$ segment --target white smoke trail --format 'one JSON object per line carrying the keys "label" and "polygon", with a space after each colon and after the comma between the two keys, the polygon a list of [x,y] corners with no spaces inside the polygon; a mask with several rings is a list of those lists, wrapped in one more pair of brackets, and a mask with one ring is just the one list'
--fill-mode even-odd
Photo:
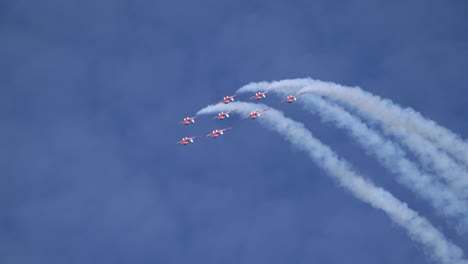
{"label": "white smoke trail", "polygon": [[[353,116],[342,108],[327,102],[319,97],[310,94],[302,97],[298,101],[304,108],[310,112],[319,114],[322,120],[334,122],[338,126],[350,132],[351,136],[382,164],[386,168],[398,176],[398,181],[405,186],[430,202],[437,211],[443,215],[457,219],[458,224],[455,228],[461,233],[467,232],[468,227],[468,203],[463,197],[459,197],[449,188],[440,182],[436,180],[434,176],[421,172],[417,165],[407,159],[405,151],[395,144],[390,141],[383,138],[376,132],[371,129],[358,118]],[[285,96],[292,91],[289,89],[283,89],[278,86],[275,92]],[[248,91],[255,92],[263,90],[251,85]]]}
{"label": "white smoke trail", "polygon": [[[437,124],[433,121],[425,118],[419,113],[410,108],[403,108],[390,100],[384,99],[358,88],[351,88],[332,83],[319,81],[313,81],[314,91],[331,97],[336,100],[347,102],[355,107],[359,106],[359,110],[374,114],[376,118],[385,120],[389,124],[402,127],[411,132],[416,132],[429,140],[439,148],[445,151],[468,166],[468,143],[449,130]],[[298,83],[304,83],[301,79]]]}
{"label": "white smoke trail", "polygon": [[[306,152],[316,164],[322,168],[359,199],[369,204],[375,208],[380,209],[387,213],[394,221],[406,229],[412,239],[419,242],[425,246],[428,253],[442,263],[459,264],[468,264],[468,261],[464,259],[462,250],[451,242],[426,219],[400,201],[387,191],[375,185],[357,174],[346,161],[339,159],[335,153],[329,148],[313,137],[311,133],[300,123],[286,117],[280,112],[272,108],[270,111],[257,120],[268,129],[278,132],[288,140],[293,146]],[[265,107],[264,105],[240,102],[235,102],[227,105],[221,104],[208,106],[200,110],[197,114],[207,114],[238,109],[237,113],[244,115],[248,115],[249,113]]]}
{"label": "white smoke trail", "polygon": [[429,120],[424,119],[420,114],[411,109],[403,109],[390,101],[381,99],[358,88],[354,88],[344,87],[336,84],[308,79],[298,79],[294,80],[286,80],[270,83],[266,82],[254,83],[249,84],[239,89],[238,92],[252,91],[275,88],[285,89],[287,88],[297,90],[304,87],[303,91],[309,91],[320,95],[324,95],[336,100],[357,110],[367,119],[379,123],[386,134],[394,136],[402,142],[408,149],[412,151],[427,171],[432,171],[437,175],[444,179],[454,190],[465,198],[468,197],[468,172],[461,166],[446,154],[438,150],[434,145],[457,158],[462,162],[466,159],[468,163],[468,146],[464,141],[454,134],[446,129]]}

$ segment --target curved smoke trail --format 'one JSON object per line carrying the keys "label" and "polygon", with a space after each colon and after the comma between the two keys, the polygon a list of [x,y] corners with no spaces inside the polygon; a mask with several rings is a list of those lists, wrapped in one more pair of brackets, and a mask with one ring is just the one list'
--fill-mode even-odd
{"label": "curved smoke trail", "polygon": [[[384,139],[375,131],[371,129],[357,117],[352,115],[339,106],[329,103],[319,97],[312,94],[306,94],[298,102],[308,111],[315,114],[316,113],[325,121],[330,121],[349,132],[354,139],[369,152],[386,168],[398,176],[398,181],[405,186],[430,202],[437,211],[439,213],[456,219],[459,224],[456,228],[459,232],[464,233],[468,228],[468,202],[462,197],[457,196],[450,188],[438,181],[434,175],[430,175],[423,172],[412,162],[407,158],[404,150],[389,140]],[[289,88],[283,89],[278,87],[274,92],[284,96],[291,92]],[[248,89],[243,89],[242,92],[257,92],[263,90],[251,85]]]}
{"label": "curved smoke trail", "polygon": [[440,151],[435,146],[452,155],[466,165],[468,161],[468,144],[447,129],[439,126],[434,122],[423,118],[420,114],[411,109],[403,109],[389,100],[385,100],[357,88],[344,87],[337,84],[309,79],[294,79],[274,82],[251,83],[239,89],[239,92],[273,88],[282,89],[291,88],[295,90],[300,89],[329,97],[357,110],[367,119],[379,123],[386,134],[393,135],[415,154],[426,170],[433,171],[435,175],[439,176],[449,183],[453,190],[464,198],[468,198],[468,172],[444,152]]}
{"label": "curved smoke trail", "polygon": [[[392,219],[406,230],[412,239],[419,242],[425,246],[428,252],[439,261],[443,263],[460,264],[468,264],[468,261],[464,259],[462,250],[451,242],[426,219],[400,201],[387,191],[381,188],[376,186],[353,171],[350,165],[345,161],[340,159],[330,148],[314,138],[310,132],[300,123],[286,117],[280,112],[272,108],[268,113],[257,120],[268,129],[278,132],[288,140],[293,146],[306,152],[314,162],[328,173],[355,196],[359,199],[369,204],[375,208],[380,209],[387,213]],[[249,113],[265,107],[264,105],[240,102],[235,102],[227,105],[221,104],[208,106],[200,110],[197,114],[207,114],[238,109],[237,113],[244,115],[248,115]]]}
{"label": "curved smoke trail", "polygon": [[458,159],[468,167],[468,143],[449,130],[437,124],[433,121],[425,118],[419,113],[410,108],[403,108],[390,100],[384,99],[358,88],[345,87],[337,84],[319,81],[312,81],[313,91],[351,105],[361,111],[371,114],[377,119],[381,119],[391,125],[402,127],[411,132],[417,133],[431,141],[434,145],[452,155],[454,159]]}

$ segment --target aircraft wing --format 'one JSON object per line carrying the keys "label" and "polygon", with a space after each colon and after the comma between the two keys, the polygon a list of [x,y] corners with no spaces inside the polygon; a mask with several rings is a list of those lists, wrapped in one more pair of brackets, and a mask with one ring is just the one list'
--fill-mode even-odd
{"label": "aircraft wing", "polygon": [[250,117],[250,114],[246,116],[241,118],[241,120],[245,119]]}

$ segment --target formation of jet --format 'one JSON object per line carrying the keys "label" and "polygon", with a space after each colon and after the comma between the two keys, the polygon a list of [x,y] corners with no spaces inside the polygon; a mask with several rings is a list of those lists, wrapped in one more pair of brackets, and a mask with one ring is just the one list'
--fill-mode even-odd
{"label": "formation of jet", "polygon": [[284,102],[286,101],[287,103],[291,103],[297,100],[297,97],[301,95],[306,93],[307,92],[303,92],[295,95],[289,95],[283,100],[280,102]]}
{"label": "formation of jet", "polygon": [[213,119],[224,120],[222,119],[229,118],[229,114],[238,110],[236,109],[228,112],[223,112],[217,113],[219,114],[211,119]]}
{"label": "formation of jet", "polygon": [[[250,114],[240,119],[244,119],[248,118],[253,119],[259,118],[262,114],[271,108],[267,108],[265,109],[259,110],[251,112]],[[221,135],[223,135],[225,131],[232,129],[231,127],[227,128],[213,130],[210,134],[206,135],[206,137],[216,138]],[[211,119],[223,120],[230,117],[230,114],[238,110],[237,109],[227,112],[221,112]],[[262,92],[256,92],[253,96],[248,99],[260,100],[266,97],[266,94],[270,93],[273,89]],[[194,142],[194,138],[200,137],[202,136],[193,136],[191,137],[185,137],[178,141],[177,144],[186,145]],[[298,94],[292,95],[288,95],[285,99],[280,102],[284,102],[291,103],[296,101],[298,96],[305,94],[307,92],[303,92]],[[197,116],[193,116],[191,117],[187,117],[182,120],[179,124],[188,125],[194,123]],[[217,103],[222,103],[227,104],[234,101],[234,97],[238,94],[226,96],[220,101]]]}
{"label": "formation of jet", "polygon": [[267,111],[271,108],[267,108],[262,110],[251,112],[248,116],[241,118],[243,119],[247,118],[254,119],[258,118],[261,114],[262,113]]}
{"label": "formation of jet", "polygon": [[232,96],[228,96],[222,97],[224,98],[220,101],[218,102],[221,102],[225,104],[227,104],[234,101],[234,97],[238,95],[230,95]]}
{"label": "formation of jet", "polygon": [[267,93],[271,92],[274,89],[263,92],[259,92],[255,93],[256,94],[248,99],[250,99],[261,100],[259,99],[265,98]]}
{"label": "formation of jet", "polygon": [[181,122],[178,123],[180,124],[187,125],[191,123],[195,123],[195,120],[196,116],[192,117],[188,117],[184,118]]}
{"label": "formation of jet", "polygon": [[223,135],[224,134],[224,130],[225,131],[233,128],[225,128],[223,129],[219,129],[213,130],[210,134],[206,135],[213,138],[217,138],[219,135]]}
{"label": "formation of jet", "polygon": [[192,137],[185,137],[181,139],[181,140],[176,143],[177,144],[186,145],[190,143],[193,143],[194,141],[193,139],[199,136],[194,136]]}

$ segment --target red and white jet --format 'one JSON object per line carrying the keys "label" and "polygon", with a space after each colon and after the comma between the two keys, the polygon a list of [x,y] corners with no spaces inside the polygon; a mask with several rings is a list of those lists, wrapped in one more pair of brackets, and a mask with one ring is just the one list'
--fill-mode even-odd
{"label": "red and white jet", "polygon": [[262,113],[267,111],[271,108],[267,108],[262,110],[251,112],[248,116],[241,118],[243,119],[247,118],[254,119],[258,118],[261,114]]}
{"label": "red and white jet", "polygon": [[200,137],[198,136],[194,136],[192,137],[185,137],[183,138],[178,142],[176,144],[186,145],[190,143],[193,143],[194,141],[193,139],[197,137]]}
{"label": "red and white jet", "polygon": [[214,138],[218,137],[219,135],[223,135],[224,131],[231,129],[233,128],[226,128],[224,129],[217,129],[213,131],[209,134],[207,136]]}
{"label": "red and white jet", "polygon": [[191,123],[195,123],[195,120],[196,116],[192,117],[188,117],[184,118],[181,122],[178,123],[180,124],[187,125]]}
{"label": "red and white jet", "polygon": [[303,92],[295,95],[291,95],[287,96],[284,100],[280,101],[283,102],[287,101],[285,102],[291,103],[297,100],[296,97],[297,97],[301,95],[306,93],[307,92]]}
{"label": "red and white jet", "polygon": [[274,89],[263,92],[259,92],[255,93],[256,94],[248,99],[250,99],[261,100],[259,99],[265,98],[267,93],[271,92]]}
{"label": "red and white jet", "polygon": [[238,95],[230,95],[232,96],[228,96],[222,97],[224,98],[220,101],[218,102],[221,102],[225,104],[227,104],[234,101],[234,97]]}
{"label": "red and white jet", "polygon": [[236,109],[228,112],[223,112],[217,113],[219,114],[211,119],[213,119],[224,120],[222,119],[229,118],[229,114],[238,110]]}

